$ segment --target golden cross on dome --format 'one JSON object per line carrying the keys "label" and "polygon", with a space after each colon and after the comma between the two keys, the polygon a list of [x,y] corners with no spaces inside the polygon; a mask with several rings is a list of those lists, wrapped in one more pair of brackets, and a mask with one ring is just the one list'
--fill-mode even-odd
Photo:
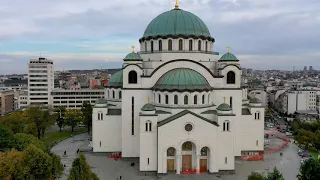
{"label": "golden cross on dome", "polygon": [[178,9],[179,8],[178,1],[179,0],[176,0],[175,8]]}
{"label": "golden cross on dome", "polygon": [[150,104],[150,97],[146,98],[148,99],[148,104]]}
{"label": "golden cross on dome", "polygon": [[226,103],[226,97],[224,97],[224,103]]}
{"label": "golden cross on dome", "polygon": [[230,48],[231,48],[228,44],[227,49],[228,47],[228,53],[230,53]]}
{"label": "golden cross on dome", "polygon": [[135,47],[133,44],[131,47],[132,49],[133,54],[134,53]]}

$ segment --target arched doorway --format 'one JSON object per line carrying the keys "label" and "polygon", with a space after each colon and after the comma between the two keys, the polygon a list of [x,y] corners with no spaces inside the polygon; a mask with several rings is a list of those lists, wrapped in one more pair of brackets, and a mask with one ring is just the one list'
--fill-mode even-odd
{"label": "arched doorway", "polygon": [[195,144],[189,141],[183,143],[182,148],[182,168],[181,168],[183,173],[189,173],[195,172],[196,166],[196,148]]}
{"label": "arched doorway", "polygon": [[201,156],[200,159],[200,172],[207,172],[209,168],[210,150],[208,147],[203,147],[200,152]]}
{"label": "arched doorway", "polygon": [[176,149],[172,147],[171,147],[167,149],[167,172],[174,171],[176,170],[175,163],[175,161]]}

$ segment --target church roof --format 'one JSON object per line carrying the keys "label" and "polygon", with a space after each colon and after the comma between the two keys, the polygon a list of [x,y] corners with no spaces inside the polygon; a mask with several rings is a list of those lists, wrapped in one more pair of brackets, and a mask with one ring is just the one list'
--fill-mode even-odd
{"label": "church roof", "polygon": [[225,54],[218,60],[221,61],[239,61],[235,55],[229,52]]}
{"label": "church roof", "polygon": [[107,100],[103,98],[100,98],[96,100],[95,104],[107,104]]}
{"label": "church roof", "polygon": [[180,36],[178,35],[186,36],[190,36],[203,37],[213,39],[210,34],[209,30],[204,22],[197,16],[192,13],[183,10],[178,8],[177,8],[167,11],[159,15],[152,20],[147,27],[143,35],[143,38],[156,37],[156,36],[161,37],[170,36]]}
{"label": "church roof", "polygon": [[130,53],[127,55],[126,56],[123,60],[126,61],[143,61],[143,60],[139,54],[134,52]]}
{"label": "church roof", "polygon": [[194,70],[185,68],[179,68],[168,71],[163,75],[161,76],[152,89],[158,91],[156,90],[165,91],[207,91],[212,89],[205,77],[204,77],[198,72]]}
{"label": "church roof", "polygon": [[154,105],[147,103],[149,104],[145,104],[141,109],[143,111],[155,111],[156,109]]}
{"label": "church roof", "polygon": [[119,71],[112,75],[112,76],[109,80],[106,86],[106,87],[121,88],[123,87],[123,71],[121,70]]}
{"label": "church roof", "polygon": [[162,126],[170,122],[187,114],[191,114],[207,122],[216,126],[218,126],[220,125],[216,122],[208,119],[195,113],[188,110],[183,110],[185,111],[182,111],[159,122],[157,124],[158,127]]}
{"label": "church roof", "polygon": [[220,104],[217,108],[217,110],[224,111],[231,111],[232,109],[228,104],[224,103],[222,104]]}
{"label": "church roof", "polygon": [[254,103],[258,104],[262,102],[257,98],[253,97],[255,98],[252,98],[249,102],[249,103],[253,103],[256,104]]}
{"label": "church roof", "polygon": [[249,110],[248,108],[242,108],[242,115],[252,115]]}

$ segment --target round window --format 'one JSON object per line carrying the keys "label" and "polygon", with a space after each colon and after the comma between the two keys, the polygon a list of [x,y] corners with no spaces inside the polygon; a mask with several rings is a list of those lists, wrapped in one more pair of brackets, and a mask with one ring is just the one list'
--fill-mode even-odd
{"label": "round window", "polygon": [[189,132],[190,131],[192,131],[193,127],[191,124],[186,124],[185,126],[185,130]]}

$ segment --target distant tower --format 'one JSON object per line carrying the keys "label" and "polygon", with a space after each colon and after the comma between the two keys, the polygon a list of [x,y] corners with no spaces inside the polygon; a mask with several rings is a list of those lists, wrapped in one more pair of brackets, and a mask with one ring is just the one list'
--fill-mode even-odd
{"label": "distant tower", "polygon": [[305,66],[303,70],[303,72],[306,72],[307,70],[307,66]]}
{"label": "distant tower", "polygon": [[313,72],[313,67],[311,66],[309,66],[309,72]]}

